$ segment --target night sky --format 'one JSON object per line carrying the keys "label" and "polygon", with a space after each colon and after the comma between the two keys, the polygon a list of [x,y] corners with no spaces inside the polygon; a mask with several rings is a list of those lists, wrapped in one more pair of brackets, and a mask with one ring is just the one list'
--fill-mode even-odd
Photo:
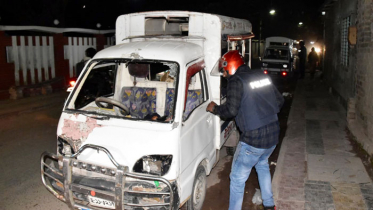
{"label": "night sky", "polygon": [[[190,0],[186,1],[168,0],[2,0],[0,7],[0,25],[33,25],[55,27],[64,27],[68,28],[72,27],[97,29],[97,22],[101,25],[100,29],[104,30],[109,29],[114,29],[116,18],[120,15],[135,12],[161,10],[184,10],[211,13],[240,18],[248,19],[253,25],[253,31],[257,39],[260,33],[259,26],[260,20],[262,23],[261,35],[262,39],[269,36],[283,36],[295,39],[312,39],[316,41],[322,39],[322,17],[319,10],[324,0],[226,0],[215,1],[211,0]],[[273,17],[268,13],[271,8],[276,9],[276,13]],[[299,22],[305,23],[302,27],[298,27]],[[53,24],[56,19],[59,21],[58,25]]]}

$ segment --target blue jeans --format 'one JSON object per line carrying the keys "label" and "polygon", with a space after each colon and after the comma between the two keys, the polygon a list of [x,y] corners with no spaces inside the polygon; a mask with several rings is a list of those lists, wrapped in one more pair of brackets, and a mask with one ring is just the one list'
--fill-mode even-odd
{"label": "blue jeans", "polygon": [[269,169],[268,159],[274,150],[277,145],[270,147],[272,148],[264,149],[256,148],[249,145],[240,141],[237,146],[232,165],[230,176],[230,191],[229,210],[241,210],[242,206],[243,199],[245,187],[245,183],[250,175],[251,169],[255,166],[258,176],[263,204],[266,207],[270,207],[274,206],[273,194],[271,184],[271,177]]}

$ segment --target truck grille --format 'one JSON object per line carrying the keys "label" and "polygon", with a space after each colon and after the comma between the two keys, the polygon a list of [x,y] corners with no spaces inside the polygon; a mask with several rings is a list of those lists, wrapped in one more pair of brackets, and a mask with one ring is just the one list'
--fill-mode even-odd
{"label": "truck grille", "polygon": [[[116,168],[108,168],[79,161],[75,157],[81,153],[80,149],[74,157],[66,157],[44,152],[41,157],[41,176],[44,186],[54,195],[59,199],[67,203],[70,209],[81,208],[85,208],[102,210],[110,208],[120,210],[124,209],[149,210],[171,210],[175,206],[179,204],[174,205],[174,192],[177,191],[176,183],[171,184],[169,181],[159,176],[136,173],[129,173],[128,168],[118,164]],[[97,203],[107,203],[107,205],[112,205],[115,207],[101,207],[91,203],[92,199],[97,200]],[[93,147],[97,149],[98,146],[90,145],[88,147]],[[110,153],[107,155],[112,157]]]}
{"label": "truck grille", "polygon": [[285,69],[283,67],[283,63],[268,63],[267,68],[272,68]]}

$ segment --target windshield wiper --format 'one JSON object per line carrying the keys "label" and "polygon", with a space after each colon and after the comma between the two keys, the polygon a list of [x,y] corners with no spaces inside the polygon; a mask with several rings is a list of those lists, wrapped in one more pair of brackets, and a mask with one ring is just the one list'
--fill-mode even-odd
{"label": "windshield wiper", "polygon": [[108,116],[97,116],[94,114],[79,113],[90,118],[92,118],[98,120],[108,120],[111,118]]}

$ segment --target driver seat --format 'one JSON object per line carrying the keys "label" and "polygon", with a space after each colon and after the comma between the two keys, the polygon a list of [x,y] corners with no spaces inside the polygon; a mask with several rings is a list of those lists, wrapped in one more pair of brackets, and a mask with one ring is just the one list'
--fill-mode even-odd
{"label": "driver seat", "polygon": [[129,114],[133,118],[142,119],[149,114],[157,113],[156,112],[156,92],[157,94],[156,88],[140,87],[123,87],[120,94],[121,98],[120,100],[129,110]]}

